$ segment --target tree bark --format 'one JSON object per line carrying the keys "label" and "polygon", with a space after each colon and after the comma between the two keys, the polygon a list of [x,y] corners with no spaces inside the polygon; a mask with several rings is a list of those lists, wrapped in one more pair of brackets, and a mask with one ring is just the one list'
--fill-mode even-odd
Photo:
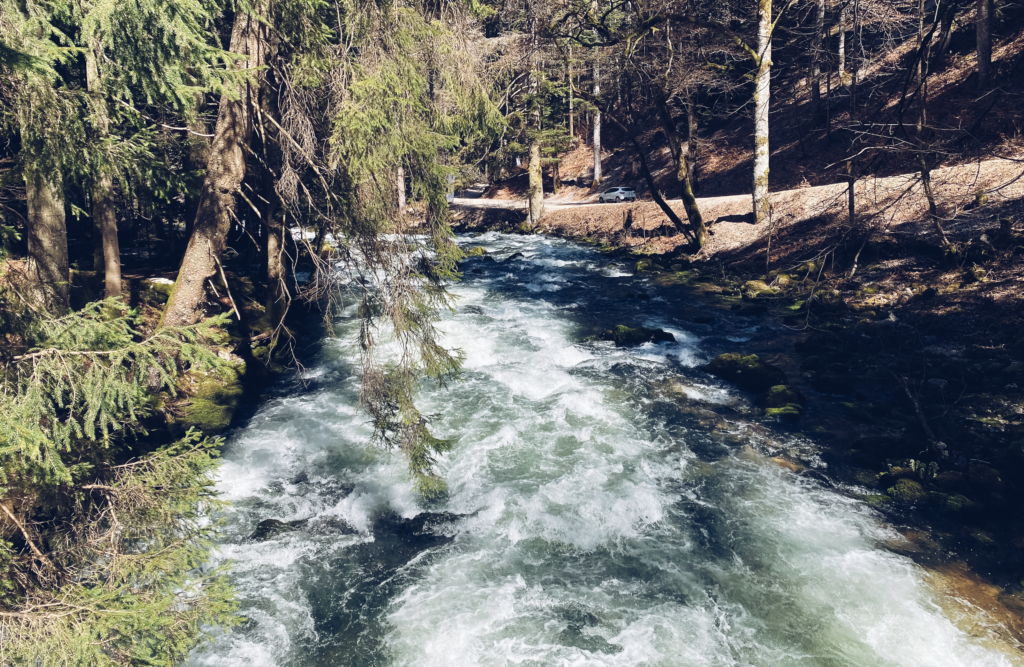
{"label": "tree bark", "polygon": [[[114,204],[114,190],[113,179],[108,169],[100,167],[92,193],[92,206],[94,222],[101,238],[102,257],[105,280],[105,298],[121,297],[122,284],[116,210]],[[86,55],[87,90],[93,98],[97,129],[102,140],[109,136],[109,120],[100,85],[96,51],[90,49]]]}
{"label": "tree bark", "polygon": [[698,153],[699,149],[698,132],[698,117],[696,105],[699,97],[699,87],[698,91],[689,91],[686,107],[687,111],[688,131],[687,169],[691,187],[694,193],[699,192],[699,166]]}
{"label": "tree bark", "polygon": [[[593,143],[594,175],[592,185],[593,189],[599,187],[602,181],[601,162],[601,112],[598,108],[593,115]],[[595,59],[593,70],[594,81],[593,84],[593,94],[595,99],[600,99],[599,66]]]}
{"label": "tree bark", "polygon": [[618,128],[627,137],[634,149],[638,158],[643,175],[654,200],[676,228],[691,240],[695,241],[692,235],[679,217],[665,200],[656,184],[648,166],[644,152],[632,131],[620,122],[613,116],[609,115],[610,122]]}
{"label": "tree bark", "polygon": [[811,100],[810,113],[813,122],[817,122],[820,115],[820,88],[822,48],[825,25],[825,0],[817,0],[814,37],[812,43],[810,84]]}
{"label": "tree bark", "polygon": [[[201,317],[205,297],[205,282],[217,273],[217,265],[223,253],[235,208],[235,198],[246,172],[247,149],[252,137],[251,99],[259,85],[252,83],[243,83],[238,86],[236,101],[222,96],[209,162],[192,235],[186,250],[172,294],[161,322],[161,326],[181,326],[195,324]],[[232,52],[248,56],[238,67],[244,69],[256,69],[265,63],[266,28],[255,15],[239,12],[235,17],[230,46]],[[266,4],[258,3],[255,10],[266,13]]]}
{"label": "tree bark", "polygon": [[754,96],[754,117],[755,133],[753,187],[753,205],[755,224],[767,221],[770,208],[769,193],[769,116],[771,57],[772,0],[759,0],[758,7],[757,48],[758,58]]}
{"label": "tree bark", "polygon": [[991,28],[993,8],[992,0],[977,0],[976,17],[976,39],[978,84],[979,88],[987,86],[991,77],[992,57]]}
{"label": "tree bark", "polygon": [[536,226],[544,210],[541,157],[539,140],[534,134],[529,143],[529,153],[528,176],[529,180],[528,199],[528,205],[529,223],[531,227]]}
{"label": "tree bark", "polygon": [[568,104],[568,133],[573,143],[575,139],[574,126],[574,116],[572,88],[573,88],[572,75],[572,66],[571,62],[572,54],[572,46],[567,48],[566,71],[566,78],[569,89]]}
{"label": "tree bark", "polygon": [[669,108],[666,91],[659,86],[654,86],[654,99],[664,131],[667,137],[672,157],[676,180],[679,187],[680,195],[689,222],[690,232],[696,240],[698,247],[703,247],[707,241],[708,233],[691,186],[687,169],[688,155],[684,154],[688,152],[684,147],[689,148],[683,141]]}
{"label": "tree bark", "polygon": [[838,85],[841,87],[845,85],[845,65],[846,61],[845,46],[846,20],[846,8],[840,9],[838,31],[838,72],[839,80]]}
{"label": "tree bark", "polygon": [[69,306],[70,275],[64,205],[59,185],[46,177],[37,168],[25,172],[28,221],[26,228],[28,258],[27,265],[28,297],[34,305],[55,314],[62,314]]}

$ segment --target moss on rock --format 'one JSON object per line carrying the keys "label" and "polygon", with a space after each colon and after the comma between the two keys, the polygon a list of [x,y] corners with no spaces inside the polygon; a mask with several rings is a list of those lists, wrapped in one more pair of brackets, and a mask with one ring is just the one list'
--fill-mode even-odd
{"label": "moss on rock", "polygon": [[466,257],[476,257],[483,256],[489,254],[487,250],[481,246],[477,246],[469,249],[464,252]]}
{"label": "moss on rock", "polygon": [[905,478],[899,480],[895,485],[887,489],[887,495],[895,499],[905,502],[918,502],[927,498],[928,496],[921,484],[911,479]]}
{"label": "moss on rock", "polygon": [[765,392],[775,386],[788,384],[788,379],[782,370],[771,364],[763,361],[756,355],[743,355],[739,353],[726,353],[718,356],[703,368],[704,371],[728,381],[736,384],[742,388],[757,393]]}
{"label": "moss on rock", "polygon": [[229,368],[218,375],[205,378],[199,385],[190,402],[180,423],[187,428],[193,426],[208,435],[214,435],[222,432],[228,428],[236,411],[240,404],[244,391],[242,384],[243,372]]}

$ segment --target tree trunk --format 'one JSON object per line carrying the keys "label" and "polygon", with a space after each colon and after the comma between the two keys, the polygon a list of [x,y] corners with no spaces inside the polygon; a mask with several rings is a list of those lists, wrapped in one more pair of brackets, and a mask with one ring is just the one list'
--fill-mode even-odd
{"label": "tree trunk", "polygon": [[552,193],[556,194],[560,191],[561,185],[561,181],[559,163],[555,162],[552,166]]}
{"label": "tree trunk", "polygon": [[27,265],[28,297],[34,305],[55,314],[62,314],[69,306],[69,295],[70,277],[64,204],[59,187],[36,169],[31,169],[25,174],[28,218],[26,229],[28,258]]}
{"label": "tree trunk", "polygon": [[628,138],[636,153],[644,177],[652,197],[674,226],[692,241],[696,241],[692,235],[679,217],[666,201],[656,184],[648,166],[644,152],[632,131],[620,122],[613,116],[609,115],[609,120]]}
{"label": "tree trunk", "polygon": [[993,7],[992,0],[977,0],[976,19],[976,39],[978,82],[979,88],[987,86],[991,77],[992,55],[991,30]]}
{"label": "tree trunk", "polygon": [[[108,170],[101,167],[92,191],[92,206],[94,223],[101,239],[100,245],[105,279],[105,298],[121,297],[122,285],[116,211],[114,204],[114,192],[113,179]],[[97,128],[101,139],[105,139],[109,134],[109,120],[100,85],[96,51],[90,50],[86,54],[86,67],[87,89],[93,99]]]}
{"label": "tree trunk", "polygon": [[696,105],[699,97],[699,87],[698,90],[689,92],[687,104],[688,135],[687,168],[691,187],[694,193],[699,192],[699,166],[698,153],[699,149],[698,132],[698,117]]}
{"label": "tree trunk", "polygon": [[755,133],[753,187],[753,204],[755,223],[760,223],[768,219],[770,204],[768,193],[769,181],[769,116],[771,57],[772,0],[759,0],[757,38],[758,67],[755,80],[754,103],[754,119]]}
{"label": "tree trunk", "polygon": [[654,86],[654,99],[664,131],[668,140],[675,170],[675,176],[680,192],[680,196],[686,212],[690,227],[690,231],[699,247],[703,247],[707,241],[708,233],[691,186],[687,169],[689,156],[684,153],[684,143],[673,118],[668,103],[666,91],[659,86]]}
{"label": "tree trunk", "polygon": [[[251,96],[257,88],[256,84],[242,83],[236,92],[239,99],[232,100],[222,95],[207,171],[192,233],[161,326],[181,326],[195,324],[201,317],[205,297],[205,282],[217,272],[235,210],[235,198],[246,172],[247,149],[252,135]],[[230,46],[232,52],[248,56],[247,60],[238,64],[239,68],[254,69],[262,66],[265,60],[266,28],[254,15],[239,12],[235,17]],[[266,4],[258,3],[255,10],[266,13]]]}
{"label": "tree trunk", "polygon": [[397,170],[396,178],[397,198],[398,211],[400,214],[405,212],[406,204],[406,192],[404,167],[400,165]]}
{"label": "tree trunk", "polygon": [[845,85],[845,62],[846,64],[845,49],[846,17],[846,8],[841,8],[839,16],[838,37],[838,72],[839,80],[838,85],[841,87]]}
{"label": "tree trunk", "polygon": [[810,86],[811,98],[810,114],[813,122],[817,122],[820,115],[820,88],[822,48],[825,25],[825,0],[817,0],[817,10],[815,22],[815,30],[812,45]]}
{"label": "tree trunk", "polygon": [[[275,213],[275,207],[268,203],[262,215],[264,231],[264,250],[266,261],[266,274],[265,313],[269,325],[276,328],[283,320],[286,314],[291,300],[288,288],[287,272],[284,260],[287,229],[283,220],[279,220]],[[274,187],[272,174],[266,173],[264,177],[264,190],[269,194]],[[268,201],[273,202],[277,198],[268,196]]]}
{"label": "tree trunk", "polygon": [[858,95],[859,75],[862,46],[861,40],[862,36],[862,30],[859,0],[853,0],[852,11],[851,50],[850,58],[851,62],[851,100],[852,106],[856,107]]}
{"label": "tree trunk", "polygon": [[528,174],[529,178],[528,203],[529,223],[531,227],[536,226],[543,212],[544,207],[543,196],[542,171],[539,139],[533,137],[529,144],[529,155]]}
{"label": "tree trunk", "polygon": [[[601,113],[598,108],[593,115],[593,143],[594,173],[592,185],[595,189],[599,187],[602,181],[601,164]],[[593,71],[594,77],[593,90],[595,99],[600,99],[599,66],[595,59]]]}
{"label": "tree trunk", "polygon": [[570,139],[574,141],[575,137],[574,130],[574,116],[572,88],[573,88],[572,75],[572,66],[571,62],[572,54],[572,49],[570,45],[567,50],[566,69],[566,78],[569,89],[568,104],[568,132]]}

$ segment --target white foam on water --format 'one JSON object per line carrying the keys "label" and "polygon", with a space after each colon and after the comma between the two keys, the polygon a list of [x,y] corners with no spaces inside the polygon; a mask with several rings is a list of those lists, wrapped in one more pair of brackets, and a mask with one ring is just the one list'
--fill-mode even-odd
{"label": "white foam on water", "polygon": [[[531,283],[565,285],[609,270],[596,268],[595,253],[548,239],[487,234],[471,240],[493,252],[526,251],[537,265],[508,276],[514,297],[487,277],[458,285],[460,312],[440,324],[445,344],[466,352],[465,380],[445,390],[425,389],[420,404],[425,413],[440,415],[431,428],[436,436],[458,440],[437,463],[450,491],[434,509],[468,515],[448,530],[453,540],[417,556],[390,576],[393,596],[326,625],[320,619],[326,594],[333,610],[371,572],[349,555],[376,538],[374,518],[386,509],[409,519],[423,510],[400,457],[368,448],[367,418],[354,410],[357,389],[348,373],[359,353],[351,342],[329,342],[315,377],[320,390],[268,403],[226,449],[218,489],[236,505],[227,512],[228,537],[215,562],[235,561],[234,580],[249,623],[194,652],[192,666],[256,667],[349,664],[327,656],[352,628],[371,626],[357,662],[369,665],[458,665],[757,666],[1008,667],[1016,663],[975,643],[944,616],[916,565],[877,546],[895,537],[867,507],[741,452],[708,464],[686,448],[687,430],[671,430],[646,413],[659,399],[646,396],[647,387],[701,358],[700,340],[671,322],[650,321],[674,334],[679,342],[628,349],[575,343],[572,313],[521,291]],[[309,529],[280,534],[262,543],[246,541],[257,522],[310,518]],[[727,391],[692,380],[679,382],[686,396],[712,404],[732,401]],[[336,520],[349,524],[356,535],[315,530]],[[541,278],[554,269],[576,272],[563,281]],[[483,315],[463,311],[469,303],[482,309]]]}

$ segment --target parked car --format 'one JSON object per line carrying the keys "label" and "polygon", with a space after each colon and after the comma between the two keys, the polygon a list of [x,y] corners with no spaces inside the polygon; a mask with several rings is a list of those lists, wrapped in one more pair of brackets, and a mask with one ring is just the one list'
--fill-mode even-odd
{"label": "parked car", "polygon": [[599,196],[599,203],[613,202],[636,201],[636,194],[635,190],[629,187],[618,187],[607,190]]}

